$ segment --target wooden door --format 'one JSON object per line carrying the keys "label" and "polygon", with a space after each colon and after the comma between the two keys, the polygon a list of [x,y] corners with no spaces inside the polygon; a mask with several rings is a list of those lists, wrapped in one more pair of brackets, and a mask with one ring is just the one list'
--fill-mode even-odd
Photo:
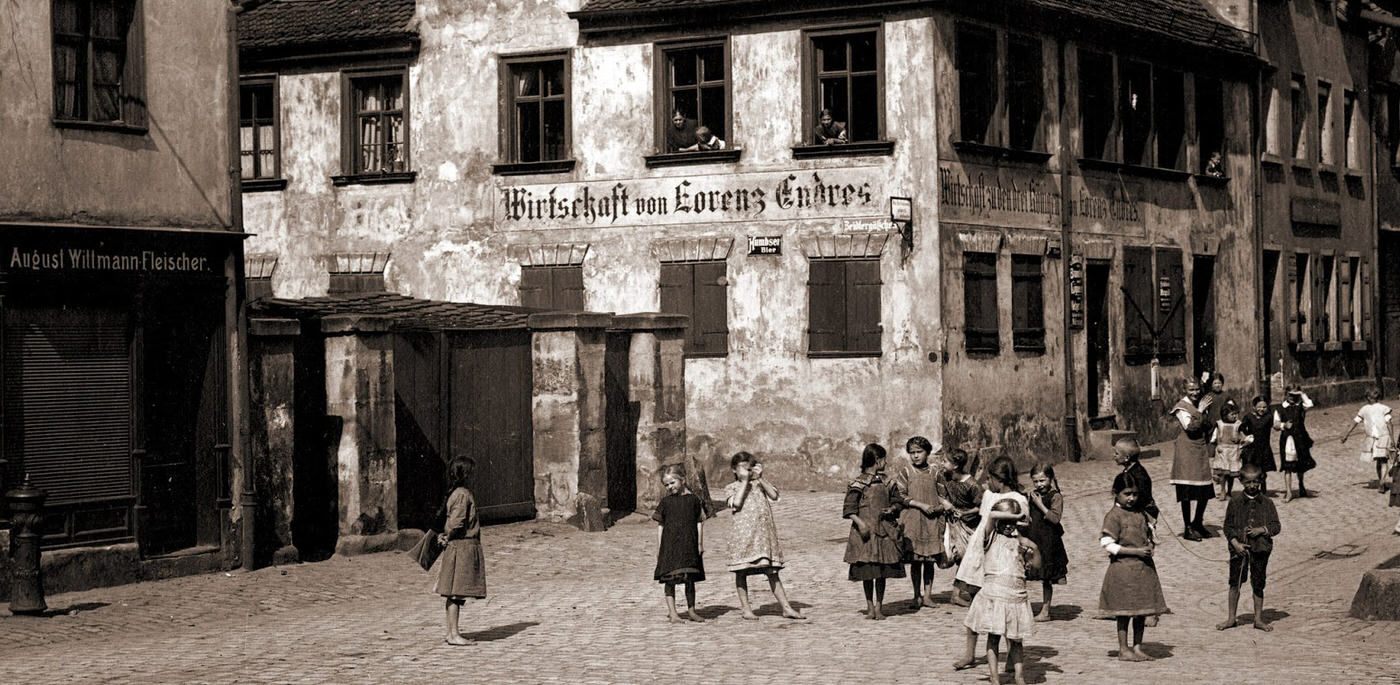
{"label": "wooden door", "polygon": [[529,334],[523,331],[447,333],[448,354],[449,452],[451,456],[470,456],[476,463],[472,487],[482,521],[532,517],[535,513],[533,472],[532,409],[533,386]]}
{"label": "wooden door", "polygon": [[1086,335],[1087,345],[1086,366],[1088,374],[1087,384],[1088,416],[1092,418],[1113,414],[1110,374],[1110,358],[1108,294],[1110,262],[1106,260],[1088,260],[1085,273]]}
{"label": "wooden door", "polygon": [[605,428],[606,450],[607,506],[613,519],[635,509],[637,492],[636,471],[637,430],[640,412],[639,403],[630,401],[629,380],[630,332],[608,334],[605,361],[606,424]]}
{"label": "wooden door", "polygon": [[444,350],[441,333],[399,333],[395,339],[395,411],[397,459],[398,528],[441,529],[440,508],[446,497],[445,475],[448,452],[444,450],[443,417],[448,404],[443,396],[442,354]]}

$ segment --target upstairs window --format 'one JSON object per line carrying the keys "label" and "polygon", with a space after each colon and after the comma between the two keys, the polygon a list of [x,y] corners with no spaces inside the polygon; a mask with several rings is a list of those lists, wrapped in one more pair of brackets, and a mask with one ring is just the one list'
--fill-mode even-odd
{"label": "upstairs window", "polygon": [[992,125],[996,102],[996,74],[997,40],[996,34],[990,30],[966,24],[958,24],[956,36],[956,57],[959,76],[960,137],[963,141],[992,144],[995,140]]}
{"label": "upstairs window", "polygon": [[728,141],[730,136],[727,44],[721,41],[662,46],[658,48],[663,69],[660,74],[660,94],[657,111],[660,115],[657,147],[663,153],[672,153],[696,144],[695,129],[701,126],[708,128],[716,138]]}
{"label": "upstairs window", "polygon": [[1153,129],[1156,145],[1156,155],[1152,163],[1156,168],[1179,169],[1184,156],[1185,132],[1185,99],[1183,73],[1157,67],[1153,67]]}
{"label": "upstairs window", "polygon": [[1044,104],[1042,47],[1039,38],[1012,35],[1007,37],[1004,59],[999,60],[998,34],[991,29],[969,24],[958,24],[956,46],[959,81],[960,135],[962,141],[1030,150],[1036,148]]}
{"label": "upstairs window", "polygon": [[[807,34],[806,55],[809,65],[810,90],[807,117],[808,127],[815,127],[819,119],[818,112],[829,111],[833,122],[844,128],[849,143],[881,140],[884,134],[881,31],[877,29],[812,31]],[[803,141],[807,144],[817,144],[816,135],[813,131]]]}
{"label": "upstairs window", "polygon": [[1347,89],[1344,93],[1342,120],[1343,126],[1344,156],[1344,163],[1347,169],[1361,169],[1360,152],[1360,142],[1358,138],[1358,128],[1356,120],[1358,113],[1356,109],[1356,93]]}
{"label": "upstairs window", "polygon": [[1086,158],[1103,160],[1111,158],[1116,151],[1113,136],[1115,116],[1114,111],[1114,64],[1111,55],[1080,50],[1079,55],[1079,79],[1080,107],[1083,143],[1082,155]]}
{"label": "upstairs window", "polygon": [[1385,161],[1389,166],[1394,167],[1400,164],[1400,88],[1392,86],[1383,91],[1385,104],[1384,108],[1387,157]]}
{"label": "upstairs window", "polygon": [[503,156],[511,163],[558,161],[568,159],[570,154],[570,121],[568,59],[564,54],[551,56],[510,58],[503,61],[505,91],[503,121]]}
{"label": "upstairs window", "polygon": [[144,97],[139,0],[53,0],[51,4],[54,118],[57,123],[91,123],[144,128],[146,124],[146,110]]}
{"label": "upstairs window", "polygon": [[1120,106],[1123,135],[1123,162],[1145,166],[1151,163],[1149,144],[1151,138],[1153,109],[1151,67],[1143,63],[1125,61],[1121,65],[1120,96],[1122,100]]}
{"label": "upstairs window", "polygon": [[1199,155],[1199,166],[1197,173],[1215,176],[1225,176],[1224,158],[1225,150],[1225,125],[1223,88],[1220,80],[1212,78],[1198,76],[1195,80],[1195,103],[1197,144]]}
{"label": "upstairs window", "polygon": [[1006,96],[1008,108],[1008,134],[1007,143],[1009,147],[1026,150],[1038,148],[1037,141],[1044,104],[1044,79],[1042,46],[1039,38],[1010,36],[1007,43]]}
{"label": "upstairs window", "polygon": [[1331,85],[1324,81],[1319,81],[1317,85],[1317,120],[1319,127],[1319,141],[1320,163],[1326,165],[1332,165],[1336,163],[1334,118],[1332,114],[1331,99]]}
{"label": "upstairs window", "polygon": [[1308,154],[1306,138],[1304,131],[1308,108],[1305,98],[1305,87],[1302,75],[1294,74],[1291,79],[1290,88],[1291,130],[1291,149],[1294,159],[1302,160],[1306,159]]}
{"label": "upstairs window", "polygon": [[346,172],[351,175],[404,173],[409,170],[408,146],[407,87],[406,71],[401,68],[388,71],[350,73],[346,75],[346,91],[349,96],[347,143],[349,162]]}
{"label": "upstairs window", "polygon": [[1283,101],[1279,91],[1278,78],[1277,73],[1269,74],[1267,85],[1264,90],[1265,103],[1263,109],[1266,118],[1264,126],[1265,147],[1264,152],[1267,154],[1280,156],[1284,154],[1282,131]]}
{"label": "upstairs window", "polygon": [[277,131],[276,79],[260,79],[256,80],[245,80],[240,86],[239,124],[240,128],[240,166],[242,179],[247,180],[276,178],[279,174],[279,147]]}

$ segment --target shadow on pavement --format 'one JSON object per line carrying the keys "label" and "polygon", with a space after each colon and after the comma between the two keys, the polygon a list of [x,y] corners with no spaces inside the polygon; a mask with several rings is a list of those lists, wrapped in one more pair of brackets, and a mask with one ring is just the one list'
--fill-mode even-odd
{"label": "shadow on pavement", "polygon": [[[1052,604],[1050,614],[1052,621],[1070,621],[1078,618],[1084,613],[1083,608],[1077,605],[1072,605]],[[1034,608],[1037,612],[1042,604],[1034,604]]]}
{"label": "shadow on pavement", "polygon": [[1400,554],[1382,563],[1376,567],[1379,570],[1400,569]]}
{"label": "shadow on pavement", "polygon": [[1141,645],[1144,653],[1156,659],[1164,659],[1173,657],[1174,646],[1156,642],[1144,642]]}
{"label": "shadow on pavement", "polygon": [[[1262,612],[1262,616],[1265,622],[1272,623],[1291,616],[1288,612],[1276,609],[1266,609]],[[1241,616],[1245,616],[1245,614],[1241,614]]]}
{"label": "shadow on pavement", "polygon": [[[62,608],[50,608],[40,614],[32,615],[36,618],[51,618],[59,616],[74,615],[81,612],[94,610],[109,606],[108,602],[88,602],[75,604]],[[8,614],[7,617],[13,617]]]}
{"label": "shadow on pavement", "polygon": [[1060,651],[1051,647],[1039,646],[1026,646],[1023,648],[1024,658],[1023,671],[1028,682],[1045,682],[1048,673],[1064,673],[1060,667],[1046,660],[1058,655]]}
{"label": "shadow on pavement", "polygon": [[725,605],[711,605],[697,609],[697,613],[704,619],[709,620],[717,618],[735,610],[736,607]]}
{"label": "shadow on pavement", "polygon": [[526,621],[495,627],[471,633],[462,633],[467,639],[479,642],[491,642],[510,638],[540,623],[533,621]]}
{"label": "shadow on pavement", "polygon": [[[770,602],[754,609],[754,613],[759,616],[782,616],[781,604],[775,602]],[[813,605],[795,601],[791,603],[793,607],[799,611],[804,611]]]}

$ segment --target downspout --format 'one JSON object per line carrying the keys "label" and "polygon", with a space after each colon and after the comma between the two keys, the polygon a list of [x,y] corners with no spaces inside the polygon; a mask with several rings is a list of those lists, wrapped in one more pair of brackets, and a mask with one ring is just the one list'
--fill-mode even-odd
{"label": "downspout", "polygon": [[[227,301],[226,319],[234,322],[233,330],[227,332],[230,352],[227,361],[230,372],[229,392],[232,418],[229,438],[233,461],[241,466],[237,500],[241,536],[239,557],[241,569],[250,570],[254,569],[256,496],[254,475],[247,429],[248,406],[245,385],[246,376],[237,371],[242,368],[247,343],[244,306],[244,272],[242,241],[228,259],[233,263],[225,270],[232,273],[232,295]],[[238,18],[246,8],[240,0],[230,0],[226,13],[228,78],[227,83],[227,118],[230,231],[244,233],[242,203],[239,127],[240,86],[239,81]]]}
{"label": "downspout", "polygon": [[1066,40],[1059,36],[1057,43],[1059,106],[1058,126],[1061,206],[1061,253],[1062,277],[1061,288],[1063,339],[1064,416],[1063,421],[1064,435],[1068,459],[1076,463],[1081,460],[1077,418],[1076,385],[1072,333],[1072,308],[1070,294],[1071,264],[1074,247],[1072,243],[1072,222],[1069,125],[1065,115],[1067,108],[1066,73]]}
{"label": "downspout", "polygon": [[[1272,293],[1265,293],[1263,281],[1265,252],[1262,207],[1263,174],[1262,167],[1263,148],[1268,134],[1265,129],[1268,124],[1262,111],[1262,100],[1264,84],[1264,72],[1262,68],[1261,43],[1262,32],[1257,25],[1257,13],[1252,27],[1256,32],[1256,61],[1253,86],[1250,93],[1250,119],[1253,136],[1251,143],[1251,164],[1253,197],[1252,248],[1254,256],[1254,293],[1256,304],[1255,322],[1257,327],[1256,360],[1258,394],[1266,398],[1272,398],[1271,380],[1267,365],[1272,351],[1266,342],[1270,340],[1267,311]],[[1251,2],[1251,10],[1257,12],[1257,6]]]}

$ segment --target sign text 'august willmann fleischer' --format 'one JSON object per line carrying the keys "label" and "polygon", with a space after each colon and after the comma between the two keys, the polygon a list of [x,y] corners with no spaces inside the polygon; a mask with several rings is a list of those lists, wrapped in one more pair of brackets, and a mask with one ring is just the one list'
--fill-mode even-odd
{"label": "sign text 'august willmann fleischer'", "polygon": [[636,179],[575,183],[499,186],[496,213],[497,224],[506,229],[577,228],[602,228],[611,226],[789,220],[793,219],[872,216],[884,211],[883,171],[877,167],[852,168]]}
{"label": "sign text 'august willmann fleischer'", "polygon": [[102,249],[75,247],[28,249],[13,247],[6,263],[10,271],[79,271],[102,272],[165,273],[201,273],[211,271],[210,259],[205,256],[155,250],[110,251]]}

